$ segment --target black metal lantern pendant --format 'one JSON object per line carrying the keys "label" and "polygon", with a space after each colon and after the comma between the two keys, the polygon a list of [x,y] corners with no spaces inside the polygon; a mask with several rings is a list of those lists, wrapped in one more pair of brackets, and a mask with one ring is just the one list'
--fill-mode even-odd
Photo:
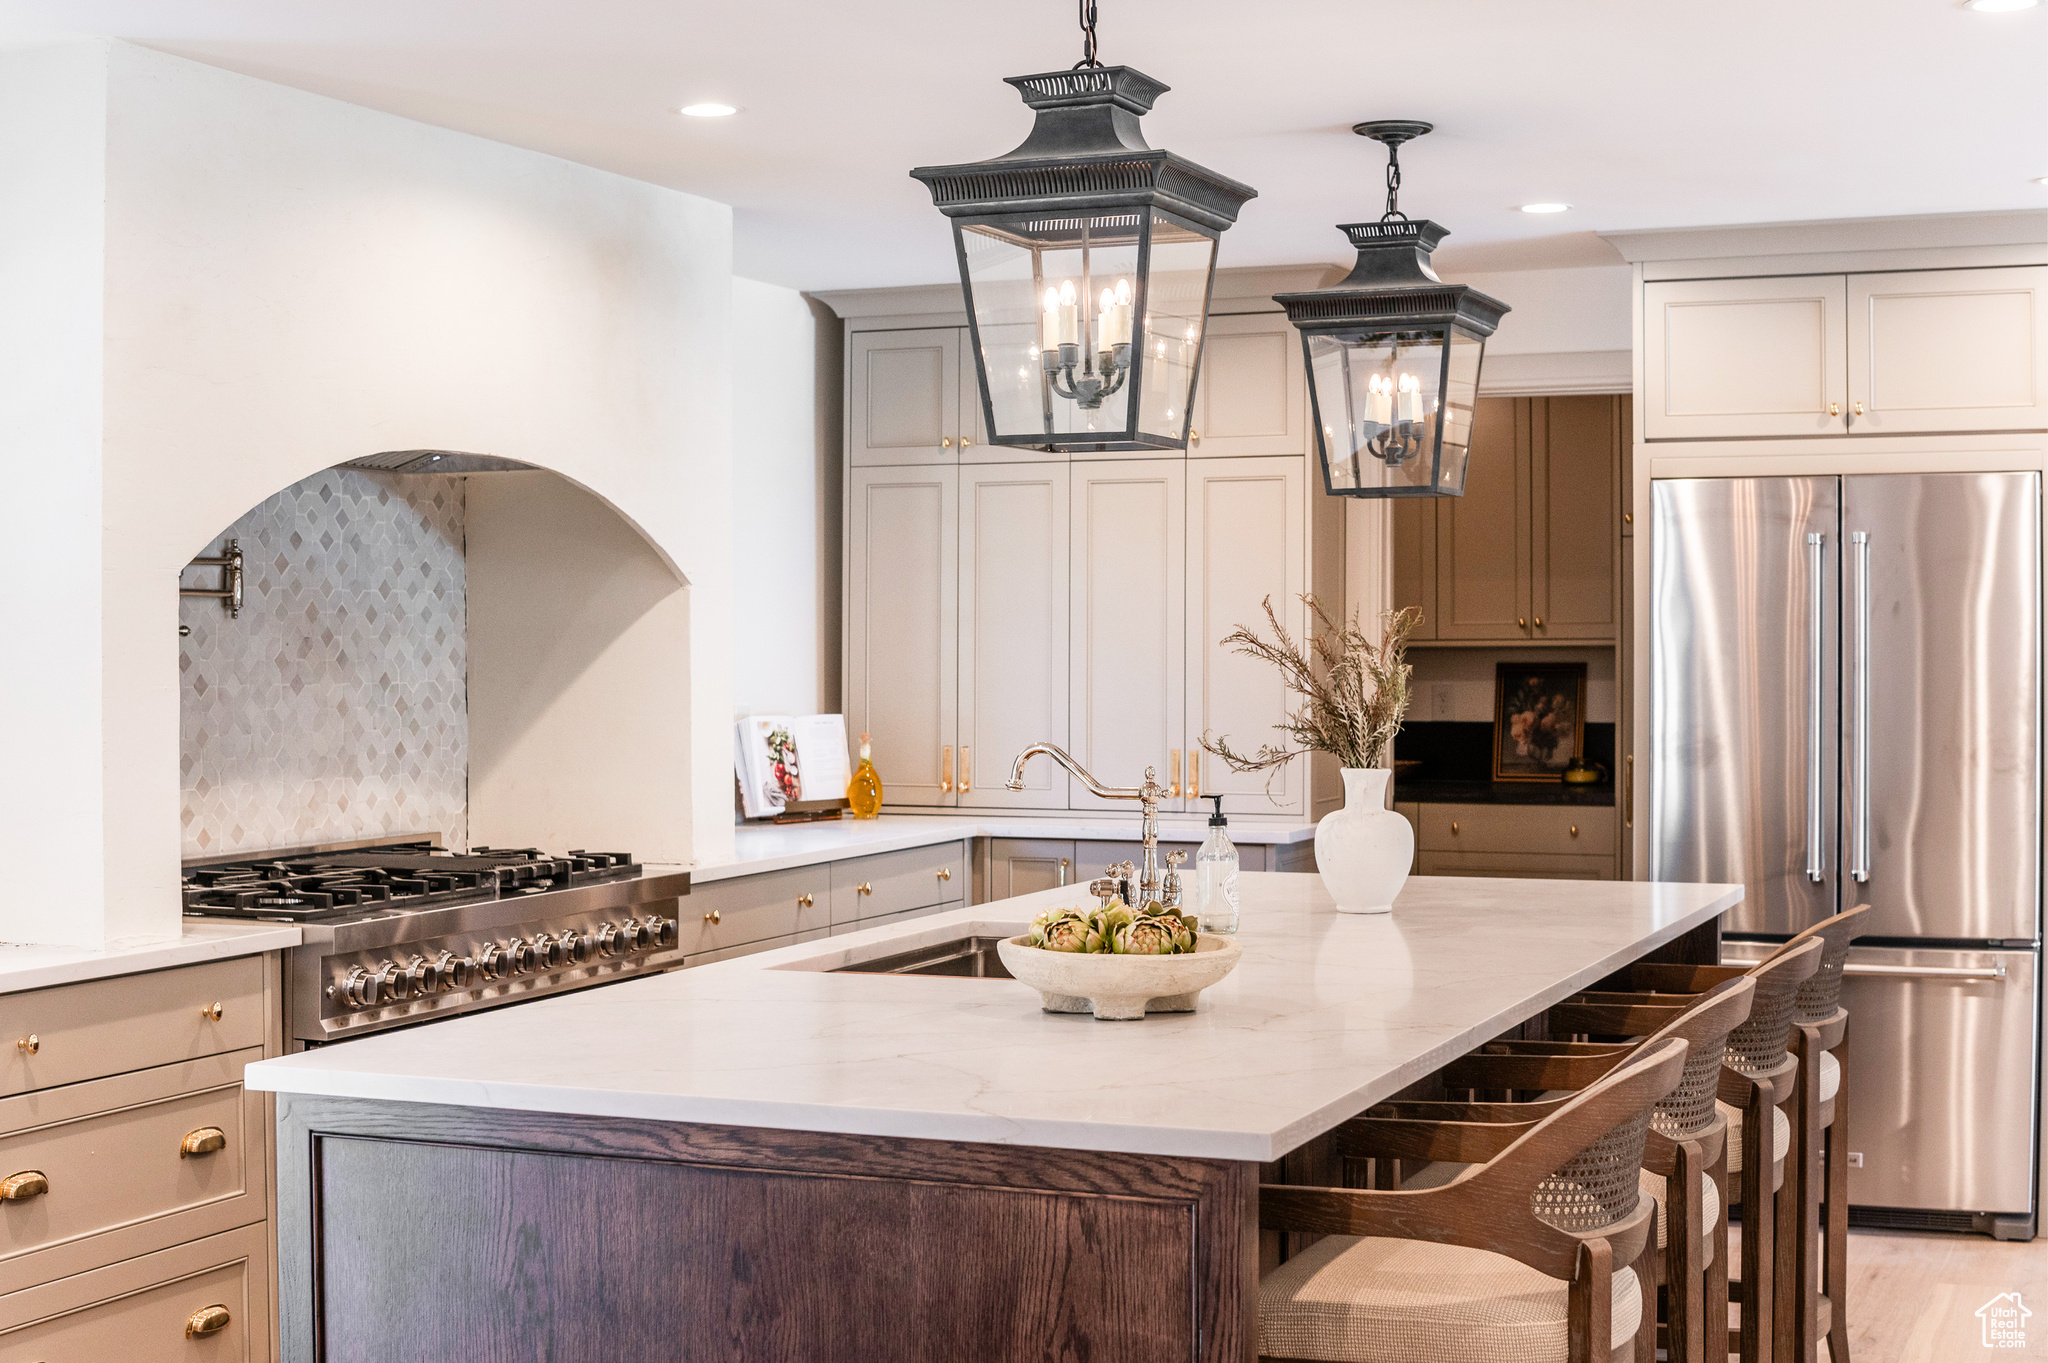
{"label": "black metal lantern pendant", "polygon": [[1444,284],[1431,269],[1430,255],[1448,231],[1431,220],[1410,221],[1398,208],[1398,146],[1432,130],[1429,123],[1387,120],[1357,124],[1353,131],[1388,146],[1387,209],[1380,221],[1340,226],[1357,250],[1357,263],[1346,279],[1319,291],[1274,296],[1302,334],[1310,378],[1314,422],[1327,491],[1335,495],[1369,497],[1462,496],[1484,345],[1509,306],[1466,286]]}
{"label": "black metal lantern pendant", "polygon": [[1008,78],[1037,117],[1030,137],[1007,155],[976,163],[912,170],[953,224],[987,438],[996,445],[1093,452],[1185,449],[1219,239],[1256,191],[1143,141],[1138,121],[1168,87],[1130,67],[1102,66],[1095,60],[1094,5],[1081,0],[1085,58],[1072,70]]}

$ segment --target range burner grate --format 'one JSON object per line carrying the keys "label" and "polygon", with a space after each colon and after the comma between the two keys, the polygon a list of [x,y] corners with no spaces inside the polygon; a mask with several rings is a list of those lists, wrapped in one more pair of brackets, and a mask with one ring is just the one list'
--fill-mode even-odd
{"label": "range burner grate", "polygon": [[479,847],[464,855],[433,851],[415,843],[386,847],[220,863],[189,869],[184,876],[183,903],[187,915],[303,921],[405,910],[547,892],[640,873],[630,854],[575,851],[556,857],[532,848],[510,849]]}

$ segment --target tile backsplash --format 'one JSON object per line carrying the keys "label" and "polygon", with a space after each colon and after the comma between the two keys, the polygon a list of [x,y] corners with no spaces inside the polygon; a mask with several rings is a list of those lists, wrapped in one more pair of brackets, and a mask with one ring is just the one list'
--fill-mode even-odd
{"label": "tile backsplash", "polygon": [[[238,539],[245,561],[245,605],[236,619],[212,598],[181,599],[181,715],[182,831],[185,857],[405,833],[436,832],[450,848],[467,846],[468,735],[464,480],[328,469],[285,489],[248,512],[201,553],[215,556],[226,539]],[[187,586],[214,586],[218,569],[191,569],[182,579]]]}

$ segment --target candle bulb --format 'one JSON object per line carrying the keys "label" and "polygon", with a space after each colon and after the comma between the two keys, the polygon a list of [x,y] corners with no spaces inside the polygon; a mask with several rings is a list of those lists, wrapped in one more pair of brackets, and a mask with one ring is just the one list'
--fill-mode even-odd
{"label": "candle bulb", "polygon": [[1059,294],[1059,338],[1063,345],[1080,345],[1079,320],[1077,314],[1077,295],[1072,280],[1061,282]]}
{"label": "candle bulb", "polygon": [[1040,351],[1056,353],[1060,343],[1059,293],[1055,288],[1048,287],[1044,295],[1040,334]]}
{"label": "candle bulb", "polygon": [[1128,345],[1132,342],[1133,298],[1128,280],[1120,279],[1116,283],[1114,295],[1114,325],[1107,338],[1109,345]]}
{"label": "candle bulb", "polygon": [[1097,331],[1101,351],[1108,352],[1118,342],[1115,333],[1116,308],[1113,290],[1106,288],[1102,291],[1099,302]]}
{"label": "candle bulb", "polygon": [[1370,375],[1368,386],[1367,414],[1370,421],[1381,426],[1391,425],[1392,419],[1392,385],[1384,375]]}
{"label": "candle bulb", "polygon": [[1399,401],[1398,416],[1402,422],[1412,422],[1422,420],[1422,404],[1418,378],[1412,374],[1402,374],[1399,379]]}

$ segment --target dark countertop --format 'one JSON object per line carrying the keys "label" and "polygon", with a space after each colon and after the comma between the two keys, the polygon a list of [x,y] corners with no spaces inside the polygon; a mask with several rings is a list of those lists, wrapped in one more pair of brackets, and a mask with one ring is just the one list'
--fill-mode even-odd
{"label": "dark countertop", "polygon": [[1396,777],[1392,799],[1397,803],[1515,804],[1613,807],[1615,803],[1615,789],[1612,783],[1582,786],[1553,782],[1502,782]]}

